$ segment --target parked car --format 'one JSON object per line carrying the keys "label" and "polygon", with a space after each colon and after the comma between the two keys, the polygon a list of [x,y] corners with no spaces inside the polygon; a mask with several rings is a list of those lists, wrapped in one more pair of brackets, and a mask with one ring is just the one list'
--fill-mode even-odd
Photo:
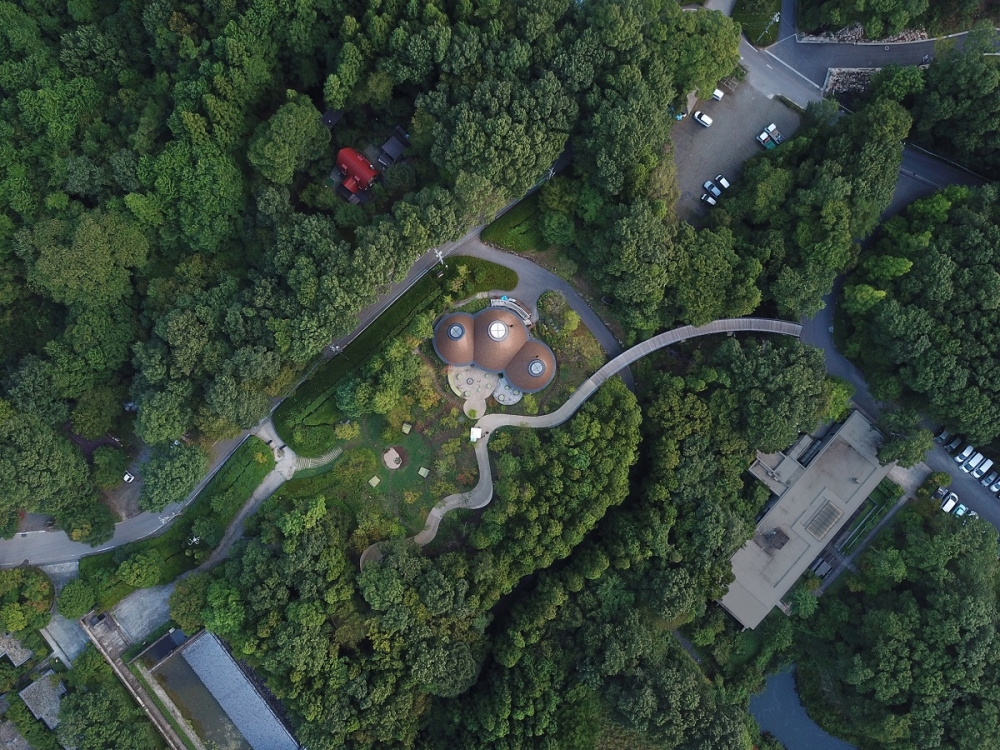
{"label": "parked car", "polygon": [[713,119],[701,111],[696,111],[693,115],[694,118],[698,123],[707,128],[713,124]]}
{"label": "parked car", "polygon": [[961,436],[956,436],[951,442],[944,446],[944,449],[949,452],[956,450],[962,441]]}
{"label": "parked car", "polygon": [[989,488],[990,492],[995,494],[1000,492],[1000,477]]}
{"label": "parked car", "polygon": [[980,481],[984,487],[988,487],[992,485],[1000,475],[997,470],[992,471]]}
{"label": "parked car", "polygon": [[947,442],[951,438],[951,433],[946,429],[942,428],[936,435],[934,439],[936,442],[943,443]]}
{"label": "parked car", "polygon": [[958,504],[954,511],[954,515],[957,517],[965,516],[968,512],[968,508],[963,504]]}
{"label": "parked car", "polygon": [[704,202],[711,206],[717,205],[717,201],[712,195],[706,194],[702,194],[700,199]]}
{"label": "parked car", "polygon": [[975,452],[975,447],[970,444],[965,447],[962,452],[954,457],[955,463],[962,464],[970,458]]}
{"label": "parked car", "polygon": [[956,493],[952,492],[946,496],[941,505],[941,510],[949,514],[954,509],[958,502],[958,497]]}
{"label": "parked car", "polygon": [[991,459],[987,459],[981,463],[973,470],[972,475],[976,480],[981,480],[986,473],[991,469],[994,463]]}
{"label": "parked car", "polygon": [[725,95],[723,91],[719,89],[715,89],[712,96],[713,100],[721,101]]}
{"label": "parked car", "polygon": [[728,189],[730,187],[730,183],[721,173],[715,177],[715,182],[724,189]]}
{"label": "parked car", "polygon": [[717,198],[721,196],[721,191],[713,182],[709,180],[703,184],[703,189],[712,195]]}
{"label": "parked car", "polygon": [[981,453],[977,452],[960,467],[964,473],[969,473],[981,463],[982,463],[985,458]]}
{"label": "parked car", "polygon": [[123,477],[123,481],[126,483],[132,483],[136,478],[130,471],[126,471]]}

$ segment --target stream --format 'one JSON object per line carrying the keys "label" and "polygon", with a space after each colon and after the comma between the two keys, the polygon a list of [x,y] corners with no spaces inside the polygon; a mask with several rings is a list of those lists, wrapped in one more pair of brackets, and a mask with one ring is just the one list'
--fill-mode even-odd
{"label": "stream", "polygon": [[764,692],[750,698],[749,711],[755,718],[762,729],[770,732],[790,750],[856,750],[854,746],[827,733],[809,717],[798,696],[792,669],[768,676]]}

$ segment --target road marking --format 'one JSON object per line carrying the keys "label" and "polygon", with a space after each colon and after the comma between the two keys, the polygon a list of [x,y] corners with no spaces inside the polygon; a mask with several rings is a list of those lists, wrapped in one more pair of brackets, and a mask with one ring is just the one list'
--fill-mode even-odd
{"label": "road marking", "polygon": [[792,72],[804,80],[817,89],[821,89],[822,88],[790,65],[773,54],[773,53],[766,49],[762,51],[786,67]]}
{"label": "road marking", "polygon": [[766,67],[773,70],[773,67],[769,64],[765,63]]}

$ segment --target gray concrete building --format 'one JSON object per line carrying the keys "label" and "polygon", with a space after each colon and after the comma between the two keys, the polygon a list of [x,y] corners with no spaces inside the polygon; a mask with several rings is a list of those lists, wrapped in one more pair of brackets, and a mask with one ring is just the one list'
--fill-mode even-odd
{"label": "gray concrete building", "polygon": [[818,439],[806,435],[785,453],[759,454],[749,471],[772,490],[778,499],[758,524],[755,535],[731,558],[735,579],[719,603],[747,628],[755,628],[781,599],[888,473],[892,465],[881,466],[876,455],[883,436],[856,410],[842,425]]}

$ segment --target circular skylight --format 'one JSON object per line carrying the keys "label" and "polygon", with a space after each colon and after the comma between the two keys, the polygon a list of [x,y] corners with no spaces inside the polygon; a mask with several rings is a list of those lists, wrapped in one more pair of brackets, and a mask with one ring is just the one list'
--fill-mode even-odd
{"label": "circular skylight", "polygon": [[465,332],[464,327],[460,324],[456,323],[451,325],[448,329],[448,334],[449,338],[453,340],[457,340],[461,339]]}
{"label": "circular skylight", "polygon": [[529,363],[528,368],[529,374],[535,377],[541,377],[545,372],[546,368],[545,363],[538,359],[534,359]]}
{"label": "circular skylight", "polygon": [[488,331],[489,336],[495,341],[502,341],[508,336],[508,326],[503,321],[495,320],[489,324]]}

